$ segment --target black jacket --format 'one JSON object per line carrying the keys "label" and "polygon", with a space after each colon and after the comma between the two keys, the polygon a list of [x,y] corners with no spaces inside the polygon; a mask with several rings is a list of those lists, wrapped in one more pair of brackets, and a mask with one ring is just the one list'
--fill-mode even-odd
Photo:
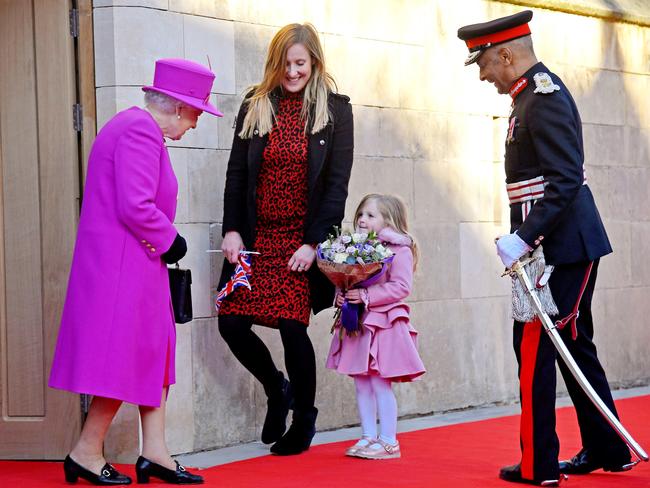
{"label": "black jacket", "polygon": [[[323,241],[332,230],[333,226],[340,226],[343,219],[353,158],[353,122],[352,109],[347,96],[331,93],[328,99],[331,118],[326,127],[314,134],[308,133],[308,205],[303,239],[304,243],[315,244]],[[235,132],[227,170],[224,197],[223,235],[230,230],[239,232],[247,248],[251,250],[255,239],[256,215],[256,191],[257,177],[268,140],[268,134],[261,137],[256,134],[249,140],[239,137],[248,106],[245,101],[240,108],[235,126]],[[317,268],[315,262],[309,271],[312,308],[315,313],[333,305],[334,287]],[[219,289],[229,280],[234,269],[232,265],[224,260]],[[279,101],[279,95],[275,92],[270,95],[276,111]]]}
{"label": "black jacket", "polygon": [[[514,99],[510,122],[514,124],[514,133],[506,142],[505,167],[507,184],[543,176],[546,184],[543,197],[536,202],[522,224],[522,203],[511,204],[511,232],[517,230],[517,234],[532,247],[536,247],[534,243],[540,236],[544,237],[542,244],[547,264],[561,264],[590,261],[612,252],[608,238],[589,187],[584,184],[584,157],[581,120],[574,100],[561,80],[541,63],[537,63],[522,78],[527,78],[527,85]],[[547,73],[560,89],[551,93],[534,93],[536,86],[534,79],[535,73]]]}

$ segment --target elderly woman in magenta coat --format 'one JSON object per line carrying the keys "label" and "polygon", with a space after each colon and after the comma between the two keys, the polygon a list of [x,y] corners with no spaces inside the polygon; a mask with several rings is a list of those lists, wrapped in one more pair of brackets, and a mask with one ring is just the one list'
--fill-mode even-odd
{"label": "elderly woman in magenta coat", "polygon": [[115,470],[103,457],[103,440],[112,420],[123,401],[139,405],[143,431],[142,454],[135,465],[138,482],[147,483],[151,476],[176,484],[202,483],[202,478],[187,471],[170,457],[164,438],[165,404],[169,386],[175,382],[175,329],[166,264],[174,263],[186,254],[186,244],[173,225],[176,209],[178,185],[163,138],[179,140],[188,129],[196,127],[197,119],[204,111],[221,117],[220,112],[207,101],[215,75],[200,64],[180,59],[157,60],[153,86],[144,87],[146,109],[132,107],[117,114],[98,133],[90,155],[83,203],[66,299],[49,383],[51,387],[94,396],[79,440],[64,462],[65,479],[73,483],[80,477],[98,485],[130,484],[131,479]]}

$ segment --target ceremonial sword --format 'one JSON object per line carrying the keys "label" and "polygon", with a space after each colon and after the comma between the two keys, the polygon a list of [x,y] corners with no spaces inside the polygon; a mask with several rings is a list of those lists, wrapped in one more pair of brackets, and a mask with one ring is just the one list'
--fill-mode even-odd
{"label": "ceremonial sword", "polygon": [[630,469],[642,460],[647,462],[649,458],[647,454],[643,449],[634,439],[602,400],[586,378],[575,361],[565,344],[558,331],[556,326],[550,318],[544,311],[536,290],[525,270],[524,266],[537,258],[530,258],[520,261],[516,261],[502,276],[509,275],[517,278],[521,282],[529,297],[532,305],[545,330],[567,367],[587,396],[614,430],[639,459],[624,466],[625,469]]}

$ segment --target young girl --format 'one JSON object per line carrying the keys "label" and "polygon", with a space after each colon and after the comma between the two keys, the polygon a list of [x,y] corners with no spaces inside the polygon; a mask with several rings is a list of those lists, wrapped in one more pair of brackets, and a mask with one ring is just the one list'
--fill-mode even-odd
{"label": "young girl", "polygon": [[[410,294],[414,267],[417,260],[417,252],[414,240],[408,234],[406,205],[398,197],[390,195],[370,194],[362,199],[355,213],[354,225],[357,233],[377,232],[379,237],[394,253],[393,261],[379,281],[366,289],[356,288],[337,294],[336,303],[340,308],[346,298],[351,303],[365,303],[362,332],[358,335],[350,337],[335,330],[326,366],[354,378],[362,433],[361,440],[346,450],[346,455],[370,459],[387,459],[400,457],[400,448],[396,438],[397,418],[397,404],[392,388],[392,382],[408,382],[425,373],[425,369],[416,349],[416,331],[409,322],[409,307],[402,301]],[[379,417],[380,432],[377,436],[377,416]]]}

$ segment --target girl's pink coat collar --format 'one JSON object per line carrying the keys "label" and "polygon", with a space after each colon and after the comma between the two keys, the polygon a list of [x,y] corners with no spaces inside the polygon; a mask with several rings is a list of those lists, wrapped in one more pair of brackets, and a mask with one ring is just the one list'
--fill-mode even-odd
{"label": "girl's pink coat collar", "polygon": [[408,236],[398,232],[389,227],[386,227],[378,233],[378,238],[383,242],[399,246],[410,246],[412,242],[411,238]]}

